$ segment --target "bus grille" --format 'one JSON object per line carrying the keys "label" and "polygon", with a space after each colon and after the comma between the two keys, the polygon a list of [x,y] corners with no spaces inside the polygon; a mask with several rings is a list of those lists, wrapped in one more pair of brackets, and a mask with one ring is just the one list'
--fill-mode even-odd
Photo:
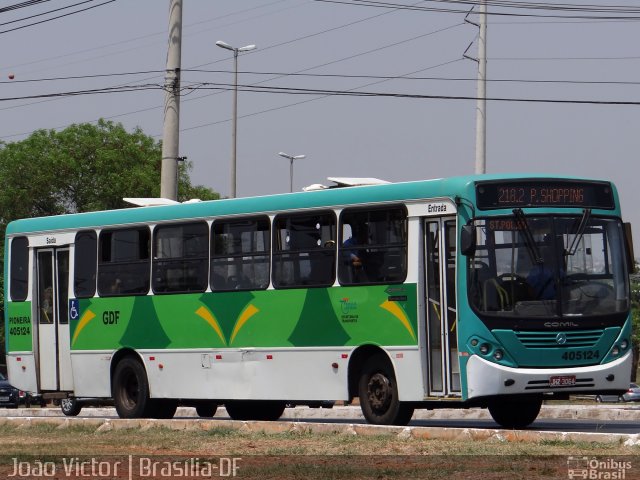
{"label": "bus grille", "polygon": [[600,339],[605,331],[601,329],[595,330],[552,332],[543,331],[515,332],[517,338],[526,348],[554,348],[560,345],[567,347],[593,347]]}

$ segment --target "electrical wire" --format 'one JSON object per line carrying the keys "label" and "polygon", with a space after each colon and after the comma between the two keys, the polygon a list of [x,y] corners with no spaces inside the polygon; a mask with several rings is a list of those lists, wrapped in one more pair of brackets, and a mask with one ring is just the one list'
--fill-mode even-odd
{"label": "electrical wire", "polygon": [[84,1],[74,4],[62,7],[56,9],[41,13],[22,18],[9,21],[8,22],[0,23],[0,26],[9,25],[7,24],[17,23],[34,18],[46,15],[67,9],[87,3],[92,2],[96,0],[84,0]]}
{"label": "electrical wire", "polygon": [[[246,85],[237,85],[238,91],[256,93],[273,93],[293,95],[312,95],[335,96],[364,97],[397,98],[424,99],[457,100],[480,100],[506,102],[544,103],[567,104],[613,105],[640,105],[640,101],[593,100],[545,99],[506,97],[490,97],[439,95],[433,95],[387,92],[376,92],[345,90],[313,89],[286,87],[277,87]],[[209,89],[229,91],[235,90],[234,84],[203,83],[197,89]]]}
{"label": "electrical wire", "polygon": [[25,1],[18,4],[16,4],[5,7],[0,8],[0,13],[4,13],[10,11],[19,9],[32,6],[50,1],[51,0],[28,0],[30,1]]}
{"label": "electrical wire", "polygon": [[[426,77],[404,76],[392,76],[345,74],[324,74],[302,73],[268,72],[244,71],[237,72],[242,75],[266,75],[282,77],[300,77],[323,78],[354,79],[373,79],[396,80],[440,81],[455,82],[477,82],[477,78],[466,77]],[[520,79],[498,78],[486,79],[487,82],[492,83],[557,84],[582,85],[640,85],[640,81],[609,81],[587,80]],[[231,74],[235,72],[225,70],[213,70],[187,69],[182,72]],[[1,83],[10,83],[8,82],[0,82]]]}
{"label": "electrical wire", "polygon": [[[326,3],[347,5],[361,7],[370,7],[390,9],[429,12],[454,13],[465,14],[469,11],[452,8],[431,7],[384,2],[369,0],[312,0],[317,2]],[[487,15],[497,16],[512,17],[543,18],[574,19],[601,20],[623,19],[626,20],[640,20],[640,16],[591,15],[570,15],[526,13],[503,12],[494,10],[487,11]],[[640,9],[638,10],[633,10],[633,13],[640,15]],[[477,1],[472,3],[477,5]],[[532,7],[528,8],[536,10]],[[541,7],[537,9],[543,10]],[[615,13],[621,13],[616,11]]]}
{"label": "electrical wire", "polygon": [[[337,73],[331,74],[297,72],[249,71],[238,71],[238,75],[271,76],[271,80],[279,78],[294,77],[341,79],[363,79],[386,80],[466,82],[477,82],[477,78],[468,77],[402,76],[394,75],[388,76],[368,74],[341,74]],[[640,85],[640,81],[608,80],[586,80],[550,79],[498,78],[489,78],[486,82],[493,83],[553,84],[584,85],[626,85],[631,86]],[[146,71],[120,72],[44,78],[0,81],[0,84],[35,83],[85,79],[106,78],[165,73],[165,70],[144,70]],[[235,71],[227,70],[181,69],[181,73],[198,73],[232,75]],[[584,57],[576,59],[588,60],[640,59],[639,57],[593,58]],[[501,58],[507,60],[544,60],[544,58]],[[202,85],[207,82],[194,82]],[[562,58],[551,58],[551,60],[559,60]],[[500,57],[492,60],[501,60]]]}
{"label": "electrical wire", "polygon": [[[63,14],[28,24],[1,31],[0,30],[0,34],[3,34],[26,28],[33,26],[38,25],[66,17],[80,13],[96,8],[115,2],[117,0],[108,0],[104,2],[96,5],[93,5],[85,8]],[[92,0],[90,1],[96,1]]]}

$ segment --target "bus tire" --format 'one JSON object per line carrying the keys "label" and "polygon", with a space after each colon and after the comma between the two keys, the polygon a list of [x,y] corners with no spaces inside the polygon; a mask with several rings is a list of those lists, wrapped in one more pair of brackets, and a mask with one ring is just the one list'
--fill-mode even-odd
{"label": "bus tire", "polygon": [[117,365],[114,372],[112,385],[112,393],[116,410],[120,418],[144,418],[151,412],[152,406],[150,401],[148,379],[143,365],[136,359],[132,357],[124,357]]}
{"label": "bus tire", "polygon": [[270,421],[278,420],[282,415],[286,406],[285,402],[275,401],[262,401],[239,400],[227,402],[225,405],[228,415],[234,420],[247,420]]}
{"label": "bus tire", "polygon": [[205,402],[200,402],[195,405],[195,409],[198,416],[202,418],[210,418],[214,416],[217,410],[217,403],[204,401]]}
{"label": "bus tire", "polygon": [[82,406],[75,397],[68,397],[61,399],[60,404],[62,413],[66,416],[78,416],[82,409]]}
{"label": "bus tire", "polygon": [[376,354],[367,360],[361,373],[358,385],[359,400],[363,414],[369,423],[385,425],[405,425],[409,423],[413,414],[414,408],[406,403],[400,402],[395,375],[392,367],[387,357],[381,354]]}
{"label": "bus tire", "polygon": [[517,398],[508,398],[496,399],[489,403],[488,408],[491,415],[495,422],[505,428],[514,429],[520,429],[528,426],[535,421],[540,411],[542,403],[542,396],[533,396],[535,397]]}

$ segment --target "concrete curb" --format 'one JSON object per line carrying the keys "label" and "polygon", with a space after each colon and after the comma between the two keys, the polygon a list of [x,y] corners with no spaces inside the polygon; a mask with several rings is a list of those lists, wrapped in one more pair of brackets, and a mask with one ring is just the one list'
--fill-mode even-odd
{"label": "concrete curb", "polygon": [[[543,419],[605,420],[616,421],[640,421],[640,404],[619,405],[583,404],[581,405],[543,405],[538,418]],[[286,409],[283,418],[294,420],[305,419],[364,419],[359,406],[337,406],[333,408],[318,408],[298,407]],[[479,408],[461,409],[442,408],[433,410],[415,410],[413,420],[448,419],[491,419],[488,410]],[[59,407],[38,408],[0,409],[0,417],[63,417]],[[117,417],[114,407],[84,407],[81,413],[82,417]],[[175,415],[174,420],[183,417],[197,417],[195,409],[190,407],[179,407]],[[224,407],[219,407],[214,418],[227,418],[228,416]]]}
{"label": "concrete curb", "polygon": [[[145,430],[156,427],[162,427],[174,430],[210,430],[223,427],[241,431],[269,433],[307,433],[364,436],[388,435],[404,438],[509,442],[563,441],[592,442],[630,446],[640,446],[640,434],[595,433],[583,432],[565,432],[413,426],[386,426],[346,423],[301,422],[295,420],[328,418],[337,419],[361,419],[360,409],[356,407],[336,407],[332,409],[312,409],[300,407],[285,410],[284,421],[271,422],[227,420],[222,424],[218,419],[227,417],[225,409],[220,407],[214,419],[179,418],[196,415],[194,409],[181,407],[172,420],[100,418],[104,416],[115,416],[114,408],[84,408],[82,417],[63,417],[59,408],[29,409],[3,411],[0,415],[0,424],[20,428],[28,428],[39,425],[56,425],[60,430],[74,426],[94,428],[97,433],[115,430],[138,429]],[[618,408],[599,405],[595,407],[581,406],[544,407],[539,418],[617,420],[640,420],[640,408]],[[413,419],[477,419],[490,418],[486,410],[475,409],[471,410],[445,409],[430,411],[418,411]]]}

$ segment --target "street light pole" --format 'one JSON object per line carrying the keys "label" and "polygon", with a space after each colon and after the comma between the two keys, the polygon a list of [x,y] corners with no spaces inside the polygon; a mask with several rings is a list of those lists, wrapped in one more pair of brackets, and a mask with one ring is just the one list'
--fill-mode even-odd
{"label": "street light pole", "polygon": [[238,58],[239,52],[243,52],[252,50],[256,48],[256,45],[248,45],[240,48],[236,48],[222,41],[217,41],[216,45],[222,48],[233,51],[234,57],[234,93],[232,119],[232,140],[231,163],[231,174],[230,195],[231,199],[236,197],[237,181],[237,109],[238,85]]}
{"label": "street light pole", "polygon": [[295,156],[287,154],[283,152],[279,152],[278,155],[279,155],[290,160],[290,192],[293,192],[293,164],[294,160],[297,160],[306,158],[306,155],[297,155]]}

